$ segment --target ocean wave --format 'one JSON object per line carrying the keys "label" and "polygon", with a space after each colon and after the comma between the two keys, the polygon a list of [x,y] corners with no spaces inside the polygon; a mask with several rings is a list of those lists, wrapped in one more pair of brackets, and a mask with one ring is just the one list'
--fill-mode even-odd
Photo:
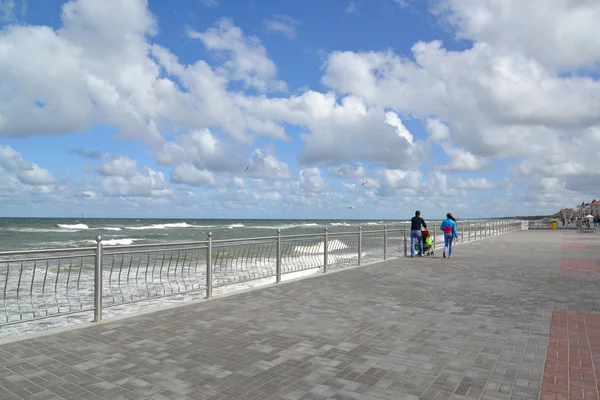
{"label": "ocean wave", "polygon": [[366,225],[378,225],[381,223],[379,222],[370,222],[366,223]]}
{"label": "ocean wave", "polygon": [[14,232],[31,233],[71,233],[78,232],[78,230],[68,229],[54,229],[34,228],[9,228],[6,230]]}
{"label": "ocean wave", "polygon": [[301,224],[294,224],[274,225],[268,226],[264,225],[250,226],[246,227],[249,229],[280,229],[282,230],[296,228],[310,228],[319,227],[320,225],[316,223],[303,223]]}
{"label": "ocean wave", "polygon": [[64,229],[84,230],[90,229],[89,228],[89,226],[85,224],[57,224],[57,227]]}
{"label": "ocean wave", "polygon": [[116,231],[120,231],[123,229],[116,227],[104,227],[100,228],[97,228],[103,230]]}
{"label": "ocean wave", "polygon": [[[316,244],[308,246],[295,246],[294,248],[295,252],[306,254],[324,254],[324,244],[325,243],[321,242]],[[328,252],[333,252],[331,251],[345,249],[349,247],[344,243],[339,240],[336,239],[328,241]]]}
{"label": "ocean wave", "polygon": [[333,226],[343,226],[347,227],[351,226],[351,225],[345,222],[334,222],[330,224]]}
{"label": "ocean wave", "polygon": [[194,227],[196,226],[183,222],[181,223],[174,223],[160,224],[156,224],[145,226],[137,226],[125,227],[126,229],[137,230],[163,229],[182,228]]}
{"label": "ocean wave", "polygon": [[237,224],[232,224],[226,227],[226,228],[230,229],[237,228],[241,228],[246,227],[243,224],[239,223]]}

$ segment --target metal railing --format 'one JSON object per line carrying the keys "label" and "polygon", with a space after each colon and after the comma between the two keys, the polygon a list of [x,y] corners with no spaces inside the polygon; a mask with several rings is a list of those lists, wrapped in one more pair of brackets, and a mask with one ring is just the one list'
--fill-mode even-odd
{"label": "metal railing", "polygon": [[[93,311],[94,322],[101,321],[104,308],[202,291],[210,299],[214,289],[273,277],[278,284],[284,275],[311,270],[327,271],[352,266],[358,266],[408,255],[410,244],[410,232],[405,228],[392,230],[384,226],[383,230],[364,230],[360,227],[357,232],[328,232],[326,228],[323,233],[283,236],[279,230],[275,236],[235,239],[214,240],[210,232],[205,241],[104,247],[101,237],[97,237],[97,246],[84,248],[32,250],[0,252],[0,287],[4,292],[0,304],[0,326]],[[497,221],[458,222],[459,234],[463,242],[506,233],[521,229],[521,222]],[[438,233],[433,236],[435,248],[444,243]],[[437,228],[439,221],[429,221],[430,226]]]}

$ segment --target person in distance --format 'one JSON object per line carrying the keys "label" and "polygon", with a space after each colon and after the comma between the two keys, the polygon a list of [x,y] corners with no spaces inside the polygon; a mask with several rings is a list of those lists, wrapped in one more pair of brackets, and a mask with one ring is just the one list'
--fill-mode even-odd
{"label": "person in distance", "polygon": [[446,258],[446,254],[448,254],[448,258],[452,258],[452,254],[453,240],[458,238],[457,228],[456,224],[456,220],[451,213],[447,213],[446,219],[441,223],[440,230],[444,232],[444,246],[443,257]]}
{"label": "person in distance", "polygon": [[411,240],[411,257],[414,257],[415,249],[415,240],[419,240],[419,251],[418,253],[419,257],[422,257],[423,251],[423,240],[421,231],[421,227],[427,229],[427,225],[424,220],[420,215],[420,211],[416,211],[415,216],[411,218],[411,230],[410,234]]}

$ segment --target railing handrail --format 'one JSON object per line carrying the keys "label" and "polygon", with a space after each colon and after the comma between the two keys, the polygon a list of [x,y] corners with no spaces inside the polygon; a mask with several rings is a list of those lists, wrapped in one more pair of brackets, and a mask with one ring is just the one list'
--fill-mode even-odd
{"label": "railing handrail", "polygon": [[80,252],[84,252],[89,251],[93,255],[96,249],[95,247],[81,247],[77,248],[48,248],[38,249],[22,250],[0,251],[0,257],[16,255],[36,254],[49,253],[54,253],[65,252],[69,253]]}

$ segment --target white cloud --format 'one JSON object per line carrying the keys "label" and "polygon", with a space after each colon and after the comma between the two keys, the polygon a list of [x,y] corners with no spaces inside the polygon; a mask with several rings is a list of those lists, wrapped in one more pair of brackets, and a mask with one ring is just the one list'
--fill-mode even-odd
{"label": "white cloud", "polygon": [[206,128],[205,130],[193,131],[186,134],[182,134],[177,136],[174,141],[166,142],[159,148],[156,149],[155,153],[159,164],[173,166],[181,164],[192,164],[199,169],[206,169],[216,172],[236,172],[238,173],[244,169],[244,158],[241,149],[233,142],[224,140]]}
{"label": "white cloud", "polygon": [[[96,123],[115,126],[122,137],[143,141],[155,147],[164,142],[162,128],[170,126],[181,131],[217,126],[236,140],[249,141],[250,134],[264,134],[285,138],[284,129],[267,120],[255,117],[235,105],[232,94],[227,92],[228,80],[218,74],[203,60],[184,66],[168,50],[149,42],[157,30],[156,21],[143,0],[120,1],[77,0],[66,3],[63,8],[62,27],[56,30],[42,26],[9,26],[0,33],[0,75],[2,82],[0,93],[0,135],[19,136],[79,132],[85,131]],[[246,79],[248,84],[264,88],[283,88],[275,79],[276,68],[257,38],[245,37],[240,30],[229,22],[222,22],[220,27],[203,34],[209,49],[223,49],[228,57],[220,71],[230,71],[238,79]]]}
{"label": "white cloud", "polygon": [[[108,157],[79,183],[68,175],[59,182],[49,171],[27,161],[11,148],[0,146],[2,200],[15,193],[47,199],[56,196],[68,199],[121,202],[134,197],[130,204],[189,201],[210,198],[214,207],[222,207],[217,198],[204,197],[203,188],[214,187],[227,193],[229,205],[244,209],[260,199],[279,202],[287,207],[338,207],[345,194],[355,196],[336,181],[322,178],[320,168],[326,168],[330,179],[369,179],[369,188],[357,191],[359,200],[382,209],[415,202],[425,181],[430,189],[430,202],[442,206],[456,204],[471,189],[490,189],[505,186],[482,179],[457,179],[454,171],[482,171],[503,160],[517,160],[508,171],[516,189],[526,191],[522,204],[551,204],[588,192],[600,175],[600,83],[580,70],[594,67],[600,58],[600,41],[596,22],[600,7],[598,1],[438,0],[433,12],[448,26],[458,30],[457,37],[473,40],[465,50],[448,51],[440,41],[414,43],[411,58],[389,51],[334,51],[326,56],[322,80],[328,91],[322,93],[308,89],[293,96],[272,97],[272,91],[287,89],[261,40],[247,35],[229,19],[220,19],[213,27],[187,31],[215,57],[217,68],[202,60],[181,62],[170,50],[152,42],[160,29],[145,0],[71,0],[65,4],[58,29],[32,25],[9,25],[0,34],[0,135],[22,137],[35,135],[83,132],[94,126],[114,126],[120,137],[142,142],[175,184],[166,181],[162,171],[138,167],[135,160],[122,156]],[[278,158],[270,141],[296,139],[297,126],[302,133],[296,163],[302,169],[296,178],[289,170],[294,160]],[[294,37],[297,21],[278,16],[265,22],[267,31]],[[449,158],[447,165],[434,165],[431,155],[440,147]],[[73,153],[98,161],[101,154],[74,148]],[[428,133],[426,138],[413,126],[420,121]],[[348,11],[356,12],[359,2],[350,2]],[[259,93],[250,96],[242,87]]]}
{"label": "white cloud", "polygon": [[354,164],[341,165],[336,167],[328,167],[328,174],[334,177],[346,179],[351,178],[361,178],[366,177],[367,173],[363,165],[358,163]]}
{"label": "white cloud", "polygon": [[468,179],[457,178],[453,184],[456,188],[463,189],[492,189],[496,187],[496,185],[490,182],[485,178],[480,178],[476,179],[472,178]]}
{"label": "white cloud", "polygon": [[23,159],[21,154],[9,146],[4,146],[0,145],[0,167],[2,167],[1,171],[11,179],[15,178],[22,183],[28,185],[49,185],[56,183],[56,179],[50,171],[40,167],[36,163],[31,163]]}
{"label": "white cloud", "polygon": [[376,186],[378,189],[378,194],[385,197],[401,195],[408,196],[417,196],[419,187],[421,186],[422,174],[417,170],[382,169],[378,171],[377,175],[381,177],[377,182],[369,181],[369,186]]}
{"label": "white cloud", "polygon": [[108,161],[106,163],[96,167],[96,171],[101,175],[106,176],[131,177],[138,173],[137,162],[125,156],[116,155],[114,156],[107,156]]}
{"label": "white cloud", "polygon": [[51,172],[46,169],[42,168],[35,164],[32,164],[30,169],[18,171],[16,177],[22,182],[31,185],[48,185],[56,182],[56,180]]}
{"label": "white cloud", "polygon": [[324,192],[330,189],[330,187],[327,183],[322,177],[321,172],[319,168],[312,167],[310,168],[302,169],[299,173],[299,178],[297,182],[293,182],[292,186],[295,190],[296,194],[301,193],[315,194]]}
{"label": "white cloud", "polygon": [[429,134],[430,139],[436,142],[440,142],[445,141],[451,138],[451,134],[449,128],[437,118],[427,118],[426,123],[426,127]]}
{"label": "white cloud", "polygon": [[284,179],[290,179],[289,167],[286,163],[277,159],[271,151],[262,149],[255,149],[250,160],[247,173],[250,177],[262,179],[269,179],[273,180]]}
{"label": "white cloud", "polygon": [[101,184],[104,191],[107,196],[131,197],[171,197],[173,194],[173,189],[169,188],[163,173],[146,167],[145,167],[132,176],[126,177],[113,175],[101,178]]}
{"label": "white cloud", "polygon": [[297,28],[299,21],[295,19],[285,15],[277,15],[272,18],[264,21],[267,32],[272,33],[279,33],[285,36],[290,39],[294,39],[297,35]]}
{"label": "white cloud", "polygon": [[413,135],[406,129],[398,115],[394,111],[390,111],[385,113],[385,122],[390,125],[396,128],[398,136],[404,138],[409,144],[413,144]]}
{"label": "white cloud", "polygon": [[273,61],[268,58],[265,48],[256,36],[246,37],[240,28],[234,25],[230,19],[222,18],[217,23],[216,28],[209,28],[206,32],[202,33],[190,30],[188,32],[189,37],[201,40],[206,48],[217,53],[223,53],[229,58],[223,65],[221,72],[230,79],[243,81],[247,88],[253,87],[261,91],[287,91],[285,82],[275,80],[277,69]]}
{"label": "white cloud", "polygon": [[[310,91],[301,95],[288,98],[268,99],[263,97],[256,99],[238,99],[242,107],[262,118],[269,118],[305,127],[312,133],[300,135],[305,143],[298,156],[299,163],[307,166],[311,165],[338,164],[361,160],[369,161],[374,164],[397,167],[415,163],[419,160],[422,143],[411,143],[406,139],[411,137],[397,116],[390,118],[382,108],[370,106],[356,96],[347,96],[339,99],[332,93],[326,94]],[[393,121],[396,127],[385,121]]]}
{"label": "white cloud", "polygon": [[171,175],[171,181],[175,183],[181,183],[188,184],[194,186],[207,187],[211,187],[215,185],[216,181],[212,173],[206,170],[201,170],[190,164],[183,164],[177,166],[174,170]]}
{"label": "white cloud", "polygon": [[[524,190],[530,190],[527,182],[553,176],[551,172],[563,169],[567,171],[588,171],[588,177],[598,170],[592,161],[582,161],[596,159],[600,145],[592,133],[600,124],[600,83],[592,78],[576,75],[559,75],[535,59],[505,47],[497,47],[477,41],[470,50],[449,51],[442,48],[440,42],[423,43],[419,42],[413,48],[414,61],[388,52],[333,52],[326,63],[323,82],[339,93],[362,98],[366,103],[410,114],[425,121],[430,141],[439,143],[451,161],[441,169],[448,171],[477,171],[491,168],[494,161],[511,157],[524,160],[521,164],[521,173],[512,178],[524,182]],[[569,179],[571,186],[581,188],[585,179]]]}
{"label": "white cloud", "polygon": [[440,166],[440,169],[446,171],[478,171],[491,168],[491,162],[485,158],[476,156],[469,152],[458,148],[454,148],[448,145],[443,146],[443,147],[446,154],[450,157],[450,161],[448,164]]}
{"label": "white cloud", "polygon": [[500,47],[505,47],[532,57],[551,67],[566,68],[592,67],[600,61],[600,2],[593,0],[530,0],[526,1],[516,0],[438,0],[433,12],[457,28],[457,37],[470,39]]}

